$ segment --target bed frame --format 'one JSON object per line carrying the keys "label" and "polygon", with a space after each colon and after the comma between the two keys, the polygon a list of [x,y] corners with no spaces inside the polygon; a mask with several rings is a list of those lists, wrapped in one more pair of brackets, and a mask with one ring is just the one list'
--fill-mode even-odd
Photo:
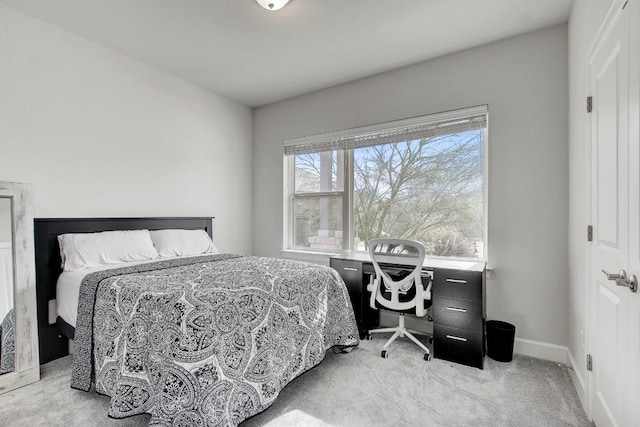
{"label": "bed frame", "polygon": [[57,317],[54,311],[51,318],[49,311],[50,301],[56,299],[56,283],[61,271],[61,260],[57,236],[66,233],[82,233],[106,231],[147,229],[151,230],[166,229],[204,229],[212,238],[212,223],[213,217],[176,217],[168,218],[159,217],[155,218],[62,218],[47,219],[35,218],[34,223],[38,328],[40,365],[69,354],[68,349],[68,337],[73,335],[73,328],[64,322],[50,323]]}

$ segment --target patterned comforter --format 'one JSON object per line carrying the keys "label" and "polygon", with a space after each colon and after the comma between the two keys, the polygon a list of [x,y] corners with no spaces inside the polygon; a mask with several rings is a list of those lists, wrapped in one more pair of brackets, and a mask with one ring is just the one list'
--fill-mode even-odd
{"label": "patterned comforter", "polygon": [[294,378],[321,362],[326,351],[333,346],[351,347],[358,344],[358,333],[350,300],[345,286],[337,273],[328,267],[288,260],[220,254],[191,258],[170,260],[97,272],[87,275],[81,285],[76,329],[72,387],[88,391],[93,380],[97,392],[111,396],[109,415],[117,419],[146,412],[152,415],[150,425],[228,426],[237,424],[271,405],[282,388]]}
{"label": "patterned comforter", "polygon": [[15,310],[12,308],[2,321],[0,328],[0,374],[2,374],[14,371],[15,367]]}

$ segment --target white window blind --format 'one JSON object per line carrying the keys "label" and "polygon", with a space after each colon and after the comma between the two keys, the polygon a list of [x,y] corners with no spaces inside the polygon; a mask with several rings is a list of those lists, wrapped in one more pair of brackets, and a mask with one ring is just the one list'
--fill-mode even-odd
{"label": "white window blind", "polygon": [[487,106],[475,107],[430,115],[401,120],[307,137],[293,139],[284,141],[284,155],[290,155],[316,153],[344,149],[351,149],[439,136],[487,128]]}

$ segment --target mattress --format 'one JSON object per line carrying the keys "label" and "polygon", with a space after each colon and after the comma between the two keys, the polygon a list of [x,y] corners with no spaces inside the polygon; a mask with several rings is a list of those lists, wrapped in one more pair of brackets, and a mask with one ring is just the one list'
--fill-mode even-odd
{"label": "mattress", "polygon": [[[57,316],[63,319],[66,323],[75,328],[77,320],[77,312],[80,288],[81,283],[86,275],[99,271],[118,268],[140,264],[144,264],[161,260],[159,258],[149,260],[108,265],[72,271],[63,271],[60,275],[57,281],[56,292],[56,308]],[[179,258],[187,258],[190,256],[184,256]]]}

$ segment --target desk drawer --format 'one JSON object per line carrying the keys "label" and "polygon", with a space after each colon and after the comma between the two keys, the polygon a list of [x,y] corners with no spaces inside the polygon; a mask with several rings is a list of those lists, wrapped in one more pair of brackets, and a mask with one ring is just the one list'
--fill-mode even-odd
{"label": "desk drawer", "polygon": [[348,284],[361,284],[363,275],[362,270],[362,263],[360,262],[347,260],[335,259],[331,258],[330,261],[330,266],[336,270],[343,278]]}
{"label": "desk drawer", "polygon": [[483,369],[484,355],[484,333],[477,333],[449,327],[434,325],[434,357]]}
{"label": "desk drawer", "polygon": [[433,295],[439,297],[469,300],[482,302],[482,272],[456,270],[442,269],[434,269]]}
{"label": "desk drawer", "polygon": [[330,259],[330,266],[338,272],[344,281],[350,296],[355,316],[358,326],[362,329],[362,322],[363,300],[365,298],[366,294],[363,289],[367,286],[363,284],[362,263],[355,261],[335,259]]}
{"label": "desk drawer", "polygon": [[379,324],[378,315],[378,311],[370,308],[368,294],[366,291],[366,286],[369,280],[368,275],[363,275],[363,263],[359,261],[330,258],[330,266],[337,271],[345,282],[353,307],[354,313],[361,337],[364,337],[367,330],[376,328]]}
{"label": "desk drawer", "polygon": [[476,333],[483,333],[483,312],[481,302],[443,298],[436,298],[433,303],[433,315],[434,323],[445,326],[453,327]]}

